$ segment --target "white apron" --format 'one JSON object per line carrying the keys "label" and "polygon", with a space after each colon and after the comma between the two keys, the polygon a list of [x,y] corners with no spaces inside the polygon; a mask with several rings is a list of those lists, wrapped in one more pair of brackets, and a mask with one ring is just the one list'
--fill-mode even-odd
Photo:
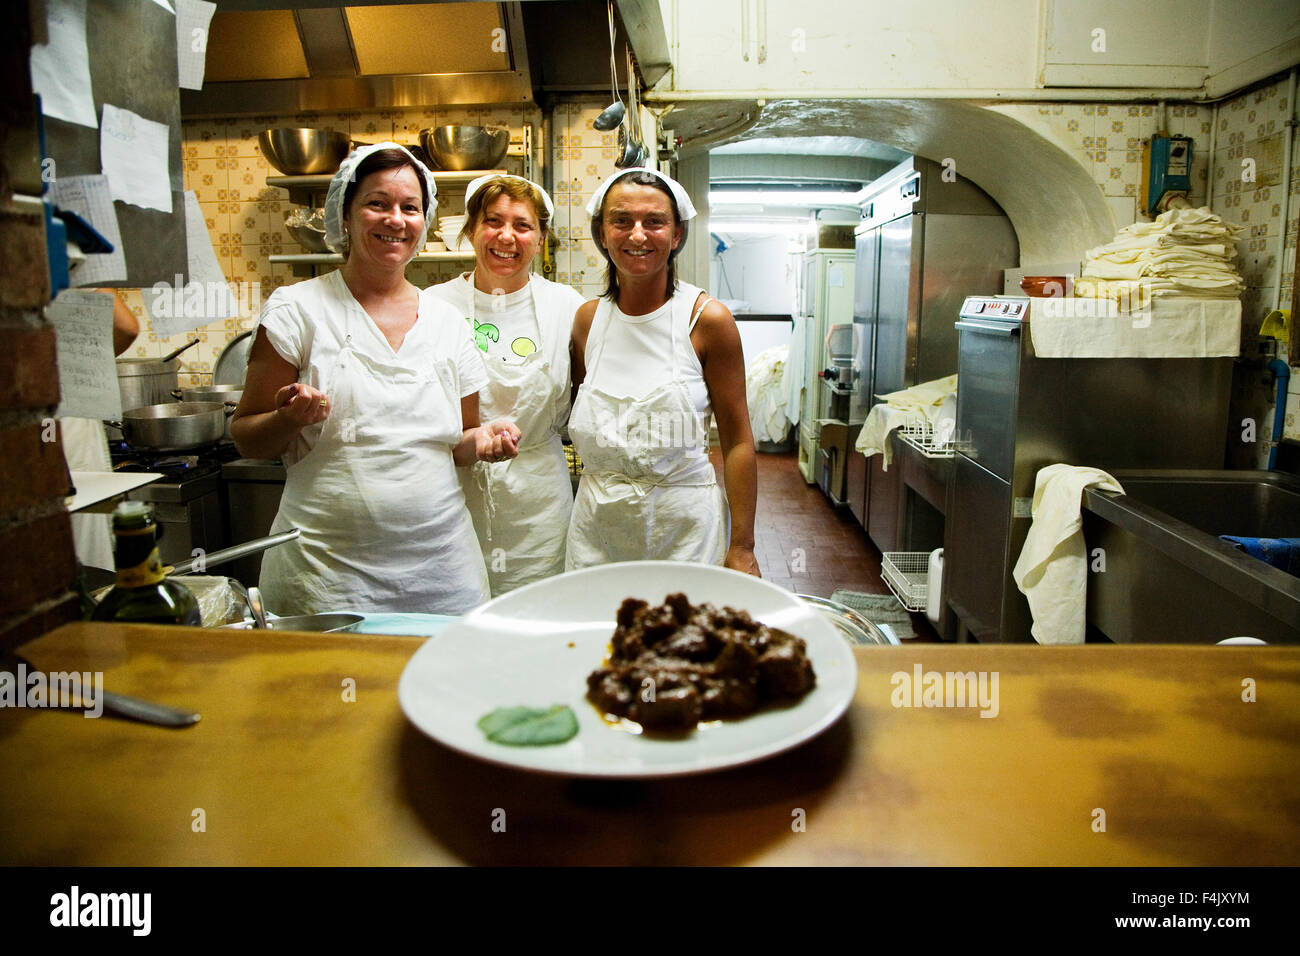
{"label": "white apron", "polygon": [[[316,613],[338,609],[372,612],[464,613],[488,599],[487,578],[457,477],[451,451],[462,432],[457,370],[454,356],[439,357],[435,362],[409,364],[398,354],[382,361],[354,348],[352,331],[340,343],[338,363],[319,385],[331,401],[330,413],[313,448],[288,468],[286,484],[272,533],[298,527],[302,537],[264,553],[260,581],[268,609],[280,615]],[[346,328],[371,321],[359,304],[351,301]],[[331,326],[321,323],[316,335],[331,334]]]}
{"label": "white apron", "polygon": [[[476,462],[464,477],[465,497],[487,568],[493,597],[565,570],[565,543],[573,502],[572,486],[558,428],[564,414],[569,386],[567,370],[569,335],[550,329],[543,319],[550,317],[542,282],[534,277],[529,281],[534,317],[538,326],[538,350],[515,361],[484,357],[490,384],[480,391],[480,421],[510,420],[522,431],[518,457],[502,462]],[[476,300],[471,275],[461,280],[467,285],[468,315],[473,329],[476,318]],[[554,375],[561,363],[567,369],[563,376]],[[564,307],[556,295],[552,308]]]}
{"label": "white apron", "polygon": [[584,465],[568,537],[566,566],[569,570],[618,561],[657,559],[719,564],[725,559],[729,537],[727,502],[708,455],[709,410],[698,412],[687,388],[688,369],[682,351],[693,348],[688,338],[700,311],[692,309],[701,289],[680,282],[670,308],[672,380],[637,398],[614,395],[591,386],[613,317],[611,303],[603,298],[598,305],[587,341],[587,381],[580,386],[569,421],[569,435]]}

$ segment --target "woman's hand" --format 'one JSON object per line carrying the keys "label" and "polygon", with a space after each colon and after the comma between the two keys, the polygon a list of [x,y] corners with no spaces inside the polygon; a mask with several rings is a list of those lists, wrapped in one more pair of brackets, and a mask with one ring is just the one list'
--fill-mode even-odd
{"label": "woman's hand", "polygon": [[277,390],[275,397],[276,415],[297,428],[302,428],[322,422],[329,417],[329,399],[323,392],[302,383],[294,383]]}
{"label": "woman's hand", "polygon": [[513,458],[518,455],[518,444],[521,437],[521,430],[512,422],[501,420],[479,426],[475,441],[475,453],[478,461],[497,462]]}
{"label": "woman's hand", "polygon": [[753,549],[734,545],[729,548],[724,561],[724,567],[757,577],[762,577]]}

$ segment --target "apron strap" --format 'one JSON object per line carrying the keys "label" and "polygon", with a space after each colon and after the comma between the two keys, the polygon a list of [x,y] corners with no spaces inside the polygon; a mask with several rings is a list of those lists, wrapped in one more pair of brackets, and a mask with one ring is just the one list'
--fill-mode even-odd
{"label": "apron strap", "polygon": [[691,317],[688,327],[688,334],[692,332],[700,317],[704,309],[713,298],[705,293],[702,298]]}

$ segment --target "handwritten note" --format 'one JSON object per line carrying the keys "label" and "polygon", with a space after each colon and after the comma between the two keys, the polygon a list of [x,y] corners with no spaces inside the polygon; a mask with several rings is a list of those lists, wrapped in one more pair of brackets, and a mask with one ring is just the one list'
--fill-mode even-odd
{"label": "handwritten note", "polygon": [[47,20],[48,44],[33,45],[30,56],[30,68],[33,90],[41,96],[42,112],[46,115],[94,129],[98,124],[92,92],[85,24],[86,0],[47,0]]}
{"label": "handwritten note", "polygon": [[61,177],[51,184],[51,200],[59,207],[76,213],[86,220],[114,246],[114,252],[87,255],[85,261],[75,267],[71,275],[73,286],[93,286],[127,280],[127,270],[118,221],[112,201],[108,179],[102,175]]}
{"label": "handwritten note", "polygon": [[46,315],[55,328],[61,399],[56,416],[101,419],[120,418],[122,412],[121,399],[112,344],[113,295],[65,289],[47,308]]}
{"label": "handwritten note", "polygon": [[109,104],[104,104],[100,140],[102,169],[110,183],[112,198],[145,208],[157,209],[169,213],[173,212],[168,159],[169,130],[167,126]]}
{"label": "handwritten note", "polygon": [[203,0],[177,0],[176,25],[179,79],[179,88],[197,90],[203,87],[209,24],[217,4]]}

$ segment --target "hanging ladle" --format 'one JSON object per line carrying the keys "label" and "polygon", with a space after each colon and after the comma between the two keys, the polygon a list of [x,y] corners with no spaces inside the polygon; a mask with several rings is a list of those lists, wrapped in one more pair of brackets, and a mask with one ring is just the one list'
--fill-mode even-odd
{"label": "hanging ladle", "polygon": [[627,50],[627,69],[629,84],[629,111],[624,120],[624,128],[620,130],[620,144],[623,148],[623,153],[615,165],[619,168],[627,168],[639,166],[646,160],[647,154],[641,139],[639,128],[640,119],[636,104],[636,83],[634,66],[630,49]]}
{"label": "hanging ladle", "polygon": [[620,125],[625,115],[625,107],[618,92],[615,58],[615,34],[614,5],[613,0],[609,0],[608,6],[611,84],[612,96],[615,101],[611,105],[601,112],[593,122],[594,129],[604,132],[612,130]]}
{"label": "hanging ladle", "polygon": [[162,364],[170,361],[185,351],[198,344],[202,340],[197,338],[169,353],[159,360]]}

